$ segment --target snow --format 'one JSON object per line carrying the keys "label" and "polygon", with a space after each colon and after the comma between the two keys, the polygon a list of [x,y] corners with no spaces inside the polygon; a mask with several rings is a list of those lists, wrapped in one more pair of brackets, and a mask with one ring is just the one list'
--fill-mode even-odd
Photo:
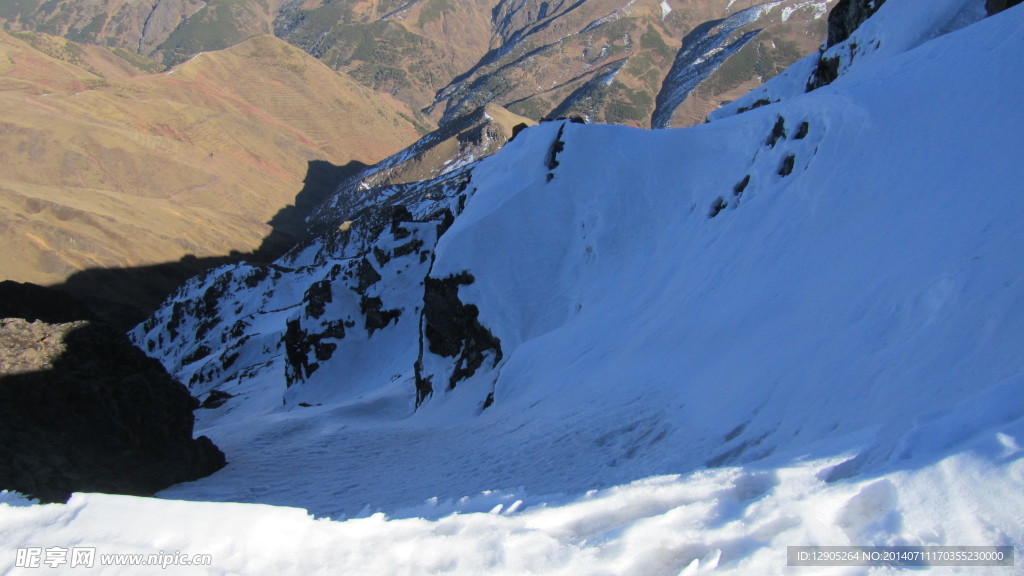
{"label": "snow", "polygon": [[[1024,357],[1024,227],[1018,95],[1024,87],[1016,63],[1024,46],[1024,7],[974,22],[973,2],[889,0],[866,31],[883,45],[828,86],[805,95],[785,74],[766,88],[779,102],[688,129],[653,131],[552,122],[525,130],[498,153],[474,164],[465,208],[439,240],[432,222],[403,224],[432,251],[429,261],[411,256],[373,264],[382,280],[368,290],[403,316],[370,336],[362,327],[357,296],[338,279],[320,321],[304,313],[306,289],[375,247],[392,250],[401,243],[386,233],[340,246],[313,244],[284,260],[277,274],[250,283],[255,267],[224,269],[183,288],[176,302],[198,301],[229,270],[231,288],[217,301],[222,318],[203,336],[213,351],[208,359],[185,363],[190,348],[166,336],[169,311],[132,335],[185,380],[229,350],[240,354],[234,366],[195,386],[239,393],[219,409],[199,411],[197,429],[225,449],[230,465],[211,477],[167,489],[156,499],[78,493],[65,505],[32,505],[15,495],[0,495],[0,572],[11,568],[17,548],[95,546],[98,554],[172,552],[213,555],[212,567],[168,567],[181,574],[345,573],[374,574],[884,574],[885,568],[786,568],[789,545],[1024,545]],[[457,291],[502,345],[499,362],[492,352],[473,376],[413,406],[423,276],[439,279],[464,272],[476,279]],[[311,330],[329,317],[358,320],[315,373],[287,388],[280,340],[290,319]],[[408,203],[416,218],[456,202],[452,187]],[[422,364],[435,383],[447,382],[454,361],[424,350]],[[929,574],[1021,574],[1014,568],[933,568]],[[102,574],[139,573],[137,567],[97,566]],[[236,319],[245,317],[244,339],[230,334]],[[187,317],[178,329],[185,335],[197,330]],[[784,136],[768,142],[781,117]],[[555,139],[564,143],[551,168]]]}
{"label": "snow", "polygon": [[[572,496],[525,497],[502,493],[479,494],[454,504],[432,503],[391,516],[380,514],[339,522],[318,519],[299,509],[250,504],[190,502],[76,493],[67,504],[13,508],[0,503],[0,525],[6,551],[32,547],[96,547],[97,564],[91,572],[102,574],[142,574],[138,566],[99,565],[103,554],[209,554],[212,566],[169,566],[167,574],[359,574],[363,575],[474,574],[514,575],[637,574],[853,574],[851,568],[785,569],[787,545],[860,543],[868,533],[877,541],[926,545],[944,541],[1014,543],[1021,542],[1020,508],[1006,508],[1005,503],[1017,501],[1024,470],[1021,460],[1004,465],[966,453],[919,469],[848,483],[824,483],[818,475],[829,462],[805,462],[770,470],[731,468],[698,471],[685,476],[660,476]],[[978,569],[932,568],[928,574],[982,573]],[[10,574],[69,572],[45,567],[11,570]],[[909,539],[899,534],[907,524],[924,529]],[[1020,573],[1003,567],[990,573]],[[453,507],[478,511],[452,513]],[[988,490],[976,491],[979,481]]]}
{"label": "snow", "polygon": [[[886,2],[845,41],[829,48],[825,53],[826,57],[840,59],[839,71],[841,75],[854,68],[863,66],[868,68],[909,51],[927,41],[970,25],[985,17],[984,2],[976,0],[934,0],[928,3],[932,10],[922,11],[912,2]],[[748,107],[757,100],[766,99],[772,102],[797,96],[805,92],[808,80],[818,58],[817,54],[799,61],[780,75],[712,114],[712,119],[734,114],[743,107]]]}
{"label": "snow", "polygon": [[813,18],[816,20],[826,15],[829,9],[828,3],[820,0],[807,0],[791,6],[785,7],[782,11],[781,21],[786,22],[796,12],[808,8],[813,14]]}

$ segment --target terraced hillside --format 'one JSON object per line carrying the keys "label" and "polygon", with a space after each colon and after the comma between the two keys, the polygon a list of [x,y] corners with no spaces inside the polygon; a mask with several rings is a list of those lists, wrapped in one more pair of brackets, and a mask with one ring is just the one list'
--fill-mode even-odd
{"label": "terraced hillside", "polygon": [[392,99],[371,93],[288,44],[266,34],[223,52],[205,53],[163,74],[147,73],[112,50],[85,46],[35,33],[0,34],[0,278],[46,284],[69,283],[88,300],[116,305],[127,299],[140,306],[156,305],[164,293],[205,263],[189,258],[183,268],[98,280],[88,270],[136,268],[179,261],[186,257],[208,258],[287,245],[302,228],[294,210],[285,209],[299,201],[314,204],[317,196],[331,190],[347,170],[374,162],[413,142],[420,136],[408,110]]}

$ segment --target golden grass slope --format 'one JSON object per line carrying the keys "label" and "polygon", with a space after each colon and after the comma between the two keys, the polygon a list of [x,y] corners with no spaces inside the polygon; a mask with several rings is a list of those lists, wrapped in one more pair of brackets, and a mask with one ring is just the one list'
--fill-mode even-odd
{"label": "golden grass slope", "polygon": [[321,160],[337,165],[375,162],[416,140],[418,135],[401,104],[369,91],[273,36],[259,36],[226,51],[204,53],[166,73],[148,74],[104,47],[82,47],[54,37],[43,39],[67,50],[44,53],[11,34],[0,32],[0,278],[53,285],[86,268],[132,267],[178,260],[187,255],[210,256],[255,250],[270,230],[267,222],[300,192],[311,162]]}

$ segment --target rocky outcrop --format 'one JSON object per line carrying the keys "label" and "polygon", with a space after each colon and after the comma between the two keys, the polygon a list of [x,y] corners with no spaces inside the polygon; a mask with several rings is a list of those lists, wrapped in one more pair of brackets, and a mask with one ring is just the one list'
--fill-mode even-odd
{"label": "rocky outcrop", "polygon": [[826,43],[826,49],[848,39],[855,30],[884,4],[886,0],[840,0],[830,12],[828,20],[828,31]]}
{"label": "rocky outcrop", "polygon": [[810,91],[832,83],[840,74],[840,57],[835,54],[827,54],[828,49],[849,39],[855,30],[884,4],[885,0],[840,0],[830,12],[828,20],[828,32],[825,47],[820,53],[817,65],[808,82],[806,91]]}
{"label": "rocky outcrop", "polygon": [[[503,356],[499,339],[478,321],[479,310],[474,304],[464,304],[458,297],[459,286],[471,284],[476,280],[467,271],[444,279],[426,278],[424,284],[423,334],[429,351],[438,356],[455,359],[454,369],[449,378],[447,390],[454,389],[458,382],[472,376],[483,363],[487,352],[493,353],[495,366]],[[416,366],[417,404],[433,391],[433,384],[422,373],[422,357]]]}
{"label": "rocky outcrop", "polygon": [[989,15],[992,15],[1002,11],[1010,7],[1020,4],[1023,0],[986,0],[986,10]]}
{"label": "rocky outcrop", "polygon": [[5,282],[0,284],[0,371],[0,487],[19,491],[48,502],[63,501],[74,491],[148,495],[175,483],[196,480],[225,466],[224,454],[206,437],[193,439],[194,410],[199,403],[157,363],[132,346],[127,338],[96,319],[64,294],[35,286]]}

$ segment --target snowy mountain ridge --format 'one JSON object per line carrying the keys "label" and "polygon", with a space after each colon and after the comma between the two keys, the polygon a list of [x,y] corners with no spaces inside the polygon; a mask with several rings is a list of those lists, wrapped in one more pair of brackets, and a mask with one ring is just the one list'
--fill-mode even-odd
{"label": "snowy mountain ridge", "polygon": [[[40,533],[62,542],[115,518],[123,523],[102,545],[130,551],[160,545],[214,554],[228,572],[262,573],[299,565],[302,572],[560,574],[786,573],[787,545],[1022,545],[1024,366],[1018,351],[1024,336],[1022,168],[1010,152],[1020,147],[1018,56],[1024,46],[1024,7],[987,17],[977,0],[889,0],[843,45],[881,46],[852,60],[828,86],[805,92],[814,61],[808,60],[694,129],[652,131],[555,121],[525,130],[495,155],[415,189],[384,190],[372,208],[340,218],[342,228],[268,266],[223,268],[185,286],[132,338],[199,394],[225,392],[197,416],[197,429],[224,449],[230,464],[212,477],[166,490],[162,497],[223,502],[156,502],[82,494],[63,507],[5,508],[0,520],[12,546],[30,545]],[[810,573],[879,573],[866,568],[821,568]],[[204,523],[231,527],[229,539]],[[146,519],[158,514],[173,518],[162,526]]]}

